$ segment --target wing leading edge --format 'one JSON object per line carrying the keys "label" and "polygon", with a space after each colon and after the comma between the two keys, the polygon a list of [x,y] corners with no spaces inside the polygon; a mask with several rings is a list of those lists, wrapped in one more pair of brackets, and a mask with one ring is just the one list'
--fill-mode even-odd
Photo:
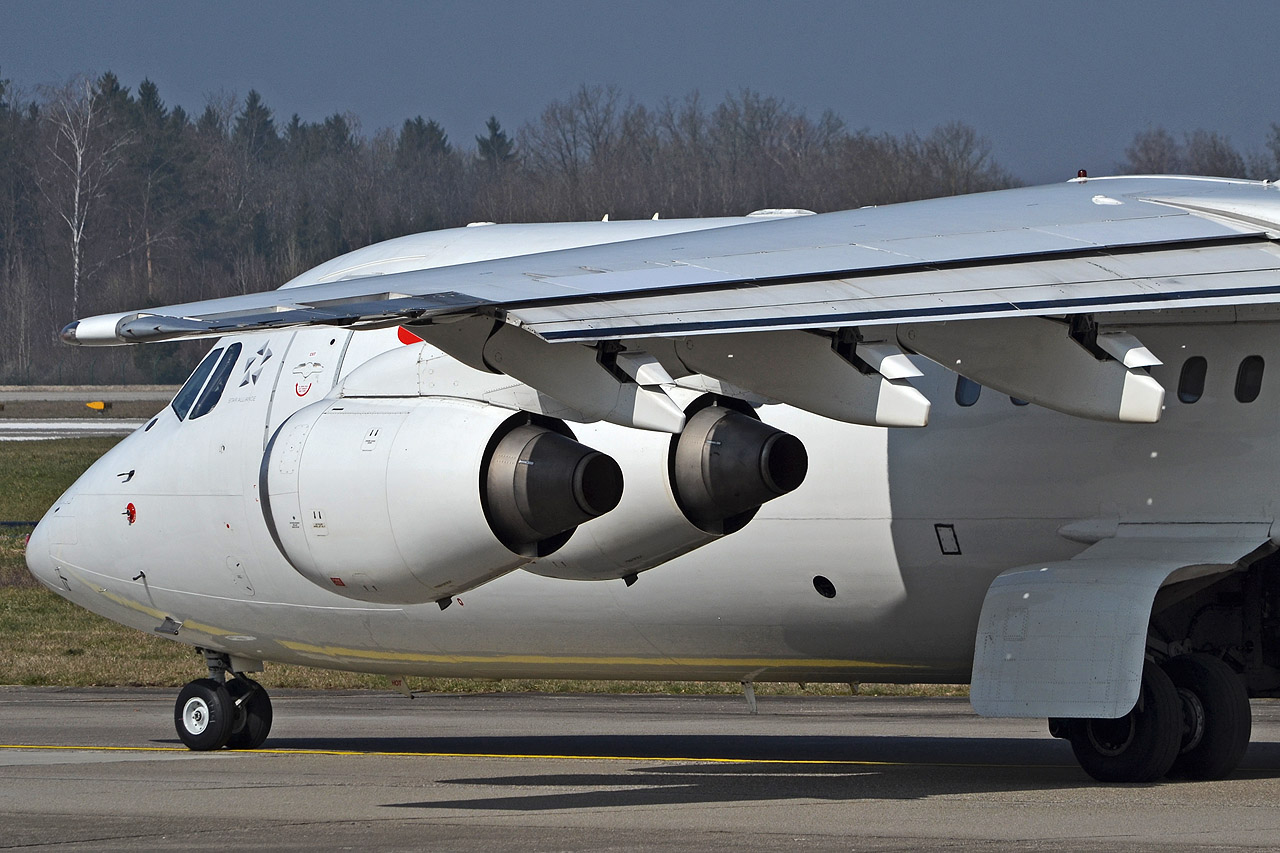
{"label": "wing leading edge", "polygon": [[1280,188],[1270,183],[1163,178],[1098,179],[740,225],[451,266],[367,276],[261,293],[88,318],[68,326],[64,338],[80,345],[110,345],[312,324],[367,325],[425,322],[442,315],[497,313],[546,340],[580,341],[786,328],[840,327],[1014,315],[1041,316],[1148,307],[1279,301]]}

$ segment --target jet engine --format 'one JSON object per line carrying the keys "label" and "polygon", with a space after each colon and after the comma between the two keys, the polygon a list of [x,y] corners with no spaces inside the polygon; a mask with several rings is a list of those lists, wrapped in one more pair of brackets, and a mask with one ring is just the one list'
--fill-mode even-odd
{"label": "jet engine", "polygon": [[563,548],[526,566],[526,570],[543,576],[581,580],[627,578],[745,527],[764,502],[795,490],[807,474],[807,454],[800,439],[761,422],[749,406],[709,396],[697,399],[687,410],[687,424],[675,437],[600,424],[591,439],[621,462],[628,486],[617,511],[579,530]]}
{"label": "jet engine", "polygon": [[563,545],[580,523],[610,511],[620,502],[623,475],[614,459],[578,443],[564,423],[461,399],[344,399],[319,402],[292,415],[273,436],[262,459],[259,488],[264,515],[277,546],[291,565],[313,583],[352,599],[389,603],[448,602],[453,595],[489,581]]}

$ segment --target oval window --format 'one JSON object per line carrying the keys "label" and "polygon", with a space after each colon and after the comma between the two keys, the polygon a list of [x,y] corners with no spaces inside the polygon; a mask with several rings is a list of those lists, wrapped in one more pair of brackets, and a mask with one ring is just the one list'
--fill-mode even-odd
{"label": "oval window", "polygon": [[978,401],[982,386],[978,383],[963,376],[958,376],[957,381],[955,395],[955,399],[958,405],[962,407],[969,407],[974,405]]}
{"label": "oval window", "polygon": [[1257,355],[1252,355],[1243,359],[1238,369],[1235,386],[1235,398],[1242,403],[1249,403],[1254,401],[1260,393],[1264,368],[1264,359]]}
{"label": "oval window", "polygon": [[1178,387],[1178,398],[1182,403],[1191,404],[1199,400],[1203,393],[1207,368],[1207,362],[1205,358],[1198,356],[1193,356],[1185,361],[1181,371]]}
{"label": "oval window", "polygon": [[829,599],[836,597],[836,589],[833,583],[829,579],[820,575],[813,578],[813,584],[816,591],[822,596]]}

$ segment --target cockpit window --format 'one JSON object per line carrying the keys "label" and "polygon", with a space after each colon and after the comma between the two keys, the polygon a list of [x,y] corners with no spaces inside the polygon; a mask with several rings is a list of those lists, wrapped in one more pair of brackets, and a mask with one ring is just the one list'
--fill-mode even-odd
{"label": "cockpit window", "polygon": [[184,419],[222,352],[222,348],[218,347],[213,350],[205,357],[174,398],[171,405],[180,420]]}
{"label": "cockpit window", "polygon": [[221,361],[206,385],[195,406],[191,408],[190,416],[192,420],[199,418],[208,413],[218,402],[241,352],[243,346],[239,343],[235,343],[228,347]]}

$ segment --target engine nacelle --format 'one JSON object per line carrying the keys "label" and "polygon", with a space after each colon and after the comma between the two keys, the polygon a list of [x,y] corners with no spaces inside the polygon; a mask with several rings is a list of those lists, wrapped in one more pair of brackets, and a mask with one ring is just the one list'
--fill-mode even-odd
{"label": "engine nacelle", "polygon": [[689,407],[686,427],[679,435],[667,436],[599,424],[590,440],[620,461],[628,484],[617,511],[578,530],[563,548],[526,566],[526,570],[543,576],[579,580],[623,579],[672,559],[744,527],[765,502],[798,488],[807,473],[807,453],[799,439],[761,422],[749,407],[729,408],[730,403],[705,396]]}
{"label": "engine nacelle", "polygon": [[266,520],[278,547],[292,566],[315,584],[352,599],[388,603],[437,602],[491,580],[565,544],[578,524],[612,510],[622,494],[622,473],[612,458],[577,443],[564,424],[461,399],[347,399],[319,402],[292,415],[277,432],[264,453],[259,488]]}

